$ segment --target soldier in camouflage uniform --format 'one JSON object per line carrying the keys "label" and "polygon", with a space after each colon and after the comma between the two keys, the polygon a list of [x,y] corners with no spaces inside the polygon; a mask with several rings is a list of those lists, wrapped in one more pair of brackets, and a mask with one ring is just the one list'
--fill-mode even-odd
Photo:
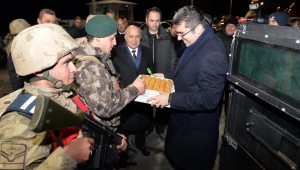
{"label": "soldier in camouflage uniform", "polygon": [[30,24],[26,21],[23,19],[16,19],[12,21],[9,26],[10,32],[10,33],[12,36],[11,40],[10,41],[5,48],[5,49],[7,53],[7,69],[10,80],[13,90],[16,90],[21,88],[24,87],[24,83],[22,79],[18,76],[15,70],[15,68],[13,64],[11,53],[10,54],[11,49],[11,45],[14,38],[18,33],[27,28],[30,27]]}
{"label": "soldier in camouflage uniform", "polygon": [[110,52],[116,44],[115,35],[116,37],[117,25],[115,20],[106,15],[98,15],[89,20],[85,28],[86,29],[88,42],[84,42],[80,44],[79,48],[73,51],[75,58],[80,60],[85,56],[94,56],[98,58],[97,62],[90,60],[84,60],[77,65],[77,71],[75,74],[75,80],[78,85],[77,92],[85,101],[89,107],[102,121],[106,125],[114,130],[120,124],[118,112],[139,95],[145,93],[145,81],[141,79],[136,80],[130,85],[122,89],[119,88],[114,77],[111,76],[104,64],[111,55]]}
{"label": "soldier in camouflage uniform", "polygon": [[[31,27],[24,30],[18,34],[12,44],[11,50],[17,74],[25,77],[27,81],[23,90],[19,90],[13,93],[18,96],[25,94],[34,97],[39,94],[47,96],[64,107],[75,113],[77,111],[77,107],[69,97],[72,93],[70,91],[76,69],[72,61],[74,57],[69,53],[79,46],[77,42],[68,35],[68,33],[59,26],[54,24],[44,24]],[[58,147],[52,152],[52,141],[47,132],[37,133],[29,130],[28,126],[30,119],[22,115],[16,111],[10,111],[4,114],[0,112],[0,147],[1,151],[0,160],[0,169],[30,169],[57,170],[75,169],[78,163],[82,163],[88,159],[94,144],[94,140],[90,138],[82,138],[78,137],[74,139],[68,144],[63,147]],[[13,101],[6,100],[6,104]],[[10,95],[9,98],[17,98]],[[25,106],[29,100],[22,105]],[[54,113],[59,117],[59,113]],[[15,103],[14,101],[10,106]]]}

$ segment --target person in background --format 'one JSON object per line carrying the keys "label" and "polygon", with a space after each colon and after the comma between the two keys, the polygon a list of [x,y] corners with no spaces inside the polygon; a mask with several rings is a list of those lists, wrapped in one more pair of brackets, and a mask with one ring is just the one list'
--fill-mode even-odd
{"label": "person in background", "polygon": [[270,15],[269,16],[269,25],[278,26],[285,26],[288,22],[288,15],[286,13],[282,12],[275,12]]}
{"label": "person in background", "polygon": [[74,24],[70,27],[67,30],[67,31],[70,35],[72,38],[77,39],[75,38],[80,38],[86,36],[86,33],[83,25],[82,24],[82,20],[80,16],[76,16],[74,20]]}
{"label": "person in background", "polygon": [[208,14],[203,13],[204,19],[205,19],[207,24],[211,27],[212,27],[212,17]]}
{"label": "person in background", "polygon": [[255,11],[251,10],[247,12],[245,16],[246,19],[252,19],[257,17],[257,13]]}
{"label": "person in background", "polygon": [[[23,87],[24,86],[24,82],[23,80],[19,78],[15,71],[15,68],[12,59],[11,55],[8,51],[7,53],[8,54],[7,63],[7,68],[9,75],[10,76],[13,89],[16,90]],[[48,23],[55,24],[57,23],[57,19],[54,11],[50,10],[51,9],[43,8],[39,13],[39,15],[37,19],[37,23],[39,24],[43,24]],[[23,26],[17,26],[20,31],[25,28],[23,27],[25,24],[28,28],[30,25],[25,21],[27,23],[24,23],[22,24]],[[9,51],[10,49],[10,45],[6,47]],[[16,22],[16,24],[21,24],[21,23],[20,22]]]}
{"label": "person in background", "polygon": [[126,17],[122,16],[120,17],[118,17],[124,20],[125,24],[125,28],[129,27],[128,26],[128,21]]}
{"label": "person in background", "polygon": [[19,33],[23,30],[29,27],[30,27],[30,25],[26,20],[22,19],[16,19],[12,21],[9,26],[10,33],[12,36],[12,37],[11,41],[7,44],[5,48],[8,56],[7,61],[7,69],[10,80],[13,90],[17,90],[24,87],[24,80],[23,80],[17,75],[13,62],[11,52],[11,45],[15,37]]}
{"label": "person in background", "polygon": [[8,32],[5,36],[3,41],[5,45],[5,46],[3,47],[5,51],[5,47],[10,41],[11,43],[11,40],[13,37],[12,33],[11,35],[10,32]]}
{"label": "person in background", "polygon": [[223,31],[217,33],[217,34],[220,38],[222,41],[225,48],[228,59],[229,59],[229,57],[231,46],[232,41],[235,30],[236,31],[238,23],[238,19],[235,17],[231,17],[225,22]]}
{"label": "person in background", "polygon": [[115,19],[115,14],[113,12],[109,11],[107,13],[106,11],[106,15],[112,18],[113,19]]}
{"label": "person in background", "polygon": [[[156,7],[152,7],[147,10],[145,19],[147,26],[142,30],[142,34],[141,45],[150,48],[151,52],[152,59],[154,64],[154,70],[152,70],[153,73],[158,72],[162,72],[171,71],[175,69],[178,61],[178,57],[171,37],[160,24],[161,18],[161,10]],[[148,129],[148,134],[154,131],[154,127],[157,134],[164,142],[165,138],[165,133],[164,133],[166,125],[168,121],[168,114],[166,114],[166,109],[160,109],[162,108],[155,109],[154,107],[153,119]]]}
{"label": "person in background", "polygon": [[228,66],[228,62],[225,50],[221,43],[219,38],[215,34],[211,27],[207,26],[206,22],[202,14],[196,6],[190,5],[179,9],[173,18],[177,35],[179,40],[183,40],[187,48],[182,55],[175,71],[154,74],[153,76],[164,78],[172,79],[176,88],[175,92],[171,93],[166,93],[162,92],[157,96],[151,97],[146,101],[151,103],[152,106],[163,107],[170,105],[171,111],[165,145],[165,150],[167,155],[174,163],[178,169],[207,170],[213,166],[217,154],[219,131],[219,118],[222,108],[222,99],[224,87],[226,80],[226,74]]}
{"label": "person in background", "polygon": [[[229,62],[229,55],[231,50],[231,46],[233,38],[233,36],[237,28],[238,23],[238,19],[235,17],[233,16],[227,20],[224,26],[226,28],[222,30],[223,31],[217,33],[217,35],[221,40],[225,48],[226,54],[226,55]],[[225,121],[226,117],[228,103],[229,93],[229,83],[230,82],[226,81],[224,92],[224,96],[225,112],[223,112],[220,116],[220,124],[221,124]],[[220,151],[221,147],[221,145],[218,146],[218,151]],[[223,133],[223,130],[222,132],[219,133]]]}
{"label": "person in background", "polygon": [[[24,89],[13,92],[9,102],[10,104],[5,112],[0,114],[0,137],[1,152],[0,169],[76,169],[78,163],[82,163],[89,159],[90,154],[94,149],[94,140],[91,138],[84,138],[79,133],[79,129],[73,131],[72,136],[67,136],[70,142],[65,142],[63,145],[56,142],[58,138],[62,140],[62,136],[52,136],[53,131],[47,131],[39,133],[35,133],[28,128],[30,120],[25,114],[32,115],[36,102],[36,96],[40,94],[48,97],[61,106],[66,108],[75,114],[78,110],[76,105],[69,97],[73,94],[67,89],[73,82],[76,69],[73,63],[73,57],[70,52],[79,46],[77,42],[71,38],[63,28],[55,24],[44,24],[33,26],[22,31],[16,36],[13,42],[11,51],[16,70],[18,75],[25,77],[26,81]],[[53,112],[58,121],[61,113]]]}
{"label": "person in background", "polygon": [[180,58],[181,57],[183,53],[186,48],[186,47],[183,41],[182,40],[178,40],[175,28],[175,26],[173,23],[172,26],[170,28],[170,33],[172,37],[172,40],[174,44],[175,48],[178,58]]}
{"label": "person in background", "polygon": [[0,38],[0,49],[4,49],[5,48],[5,44],[3,39],[2,38],[1,36]]}
{"label": "person in background", "polygon": [[57,24],[57,18],[55,12],[50,9],[45,8],[43,9],[39,12],[39,15],[37,19],[37,23],[40,24],[48,23]]}
{"label": "person in background", "polygon": [[[153,65],[151,53],[150,49],[146,47],[140,45],[141,31],[139,27],[132,25],[126,29],[125,38],[126,42],[115,49],[115,53],[113,57],[113,63],[115,67],[117,72],[120,73],[120,84],[121,88],[127,87],[140,75],[148,75],[147,68],[153,69]],[[120,133],[125,134],[126,137],[128,137],[129,133],[133,131],[135,132],[135,143],[137,147],[141,151],[144,156],[149,156],[150,152],[145,145],[145,129],[149,123],[149,117],[152,116],[152,107],[148,104],[141,103],[132,101],[121,111],[121,118]]]}
{"label": "person in background", "polygon": [[86,19],[86,25],[89,21],[89,20],[98,15],[88,15]]}
{"label": "person in background", "polygon": [[126,25],[125,21],[121,18],[118,18],[116,22],[117,22],[118,27],[117,31],[116,40],[117,44],[116,47],[123,44],[125,41],[125,37],[124,39],[125,33]]}
{"label": "person in background", "polygon": [[291,19],[287,25],[289,25],[295,28],[299,28],[300,26],[300,21],[297,19]]}

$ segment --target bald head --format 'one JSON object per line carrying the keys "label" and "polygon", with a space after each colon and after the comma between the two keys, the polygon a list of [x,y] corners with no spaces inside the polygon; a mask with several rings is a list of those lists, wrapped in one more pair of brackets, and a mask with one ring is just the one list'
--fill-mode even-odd
{"label": "bald head", "polygon": [[141,29],[138,27],[134,25],[132,25],[128,27],[127,28],[125,32],[125,39],[127,44],[131,49],[135,49],[140,45],[141,33]]}

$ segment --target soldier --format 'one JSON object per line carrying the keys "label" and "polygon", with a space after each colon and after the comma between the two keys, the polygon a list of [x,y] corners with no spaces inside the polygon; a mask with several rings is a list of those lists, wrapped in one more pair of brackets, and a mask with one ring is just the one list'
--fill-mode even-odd
{"label": "soldier", "polygon": [[109,67],[107,60],[112,61],[108,58],[111,56],[110,52],[116,44],[115,35],[116,37],[117,25],[115,20],[106,15],[98,15],[89,20],[89,21],[86,25],[85,29],[87,33],[87,38],[88,42],[82,42],[78,48],[72,52],[76,59],[82,60],[84,56],[95,56],[96,62],[89,59],[81,61],[77,69],[78,70],[75,75],[75,80],[78,85],[77,92],[85,101],[89,107],[98,117],[102,119],[102,123],[115,130],[120,123],[119,118],[116,114],[139,95],[144,93],[145,89],[145,81],[140,79],[136,80],[130,85],[121,90],[119,87],[115,77],[111,76],[109,70],[114,69]]}
{"label": "soldier", "polygon": [[[72,86],[76,69],[72,61],[73,57],[70,52],[79,46],[77,42],[71,38],[65,30],[56,24],[41,24],[25,29],[17,35],[13,42],[11,51],[17,74],[24,77],[26,80],[24,89],[15,92],[11,94],[12,98],[16,98],[7,109],[5,113],[1,112],[0,127],[0,142],[1,148],[0,165],[0,169],[75,169],[78,163],[85,162],[89,157],[91,150],[93,150],[94,140],[90,138],[72,138],[70,143],[54,148],[58,143],[54,142],[50,137],[49,132],[36,133],[28,129],[29,119],[19,112],[14,110],[19,108],[25,110],[29,113],[33,113],[36,95],[41,94],[49,97],[56,102],[66,108],[75,113],[77,111],[77,107],[70,98]],[[7,104],[11,101],[4,100]],[[59,113],[54,113],[59,117]]]}
{"label": "soldier", "polygon": [[21,88],[25,85],[24,84],[23,80],[19,78],[19,77],[16,73],[15,68],[13,64],[11,53],[10,54],[11,49],[11,45],[14,38],[18,33],[27,28],[31,26],[30,25],[26,20],[22,19],[16,19],[12,21],[9,26],[10,33],[12,36],[12,38],[5,48],[7,53],[8,58],[7,61],[7,69],[10,79],[10,80],[13,90],[16,90]]}
{"label": "soldier", "polygon": [[[23,87],[24,85],[23,80],[19,78],[15,71],[15,70],[10,52],[10,45],[8,45],[6,49],[6,51],[8,55],[7,64],[7,68],[10,78],[13,89],[14,90],[16,90]],[[54,11],[46,8],[40,11],[37,19],[37,23],[40,24],[50,23],[55,24],[57,23],[57,19]],[[17,20],[12,21],[9,27],[10,27],[10,31],[13,32],[12,36],[14,36],[21,31],[26,28],[30,26],[25,20],[21,19],[17,19]]]}

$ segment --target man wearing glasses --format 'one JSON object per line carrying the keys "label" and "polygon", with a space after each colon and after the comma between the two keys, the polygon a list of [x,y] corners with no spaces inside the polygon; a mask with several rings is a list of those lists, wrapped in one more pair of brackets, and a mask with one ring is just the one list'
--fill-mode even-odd
{"label": "man wearing glasses", "polygon": [[211,168],[214,164],[217,152],[218,145],[219,123],[219,118],[222,107],[221,99],[223,95],[223,91],[226,80],[226,75],[228,64],[225,50],[219,39],[214,33],[211,27],[207,26],[206,22],[202,14],[197,7],[191,5],[180,8],[173,18],[178,39],[183,41],[187,47],[181,57],[175,70],[171,72],[161,74],[161,73],[154,74],[154,76],[168,78],[173,80],[175,87],[175,92],[170,94],[166,93],[161,93],[160,95],[149,98],[147,102],[151,102],[151,106],[164,107],[170,104],[171,111],[165,145],[166,152],[169,157],[178,167],[178,169],[192,169],[203,170]]}

